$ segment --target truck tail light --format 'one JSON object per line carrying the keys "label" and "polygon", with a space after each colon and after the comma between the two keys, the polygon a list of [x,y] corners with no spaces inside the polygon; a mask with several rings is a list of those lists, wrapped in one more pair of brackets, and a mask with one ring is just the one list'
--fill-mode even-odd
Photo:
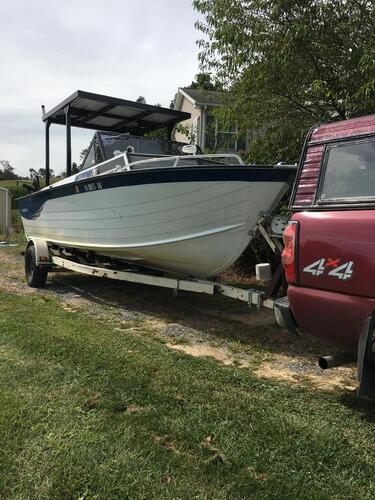
{"label": "truck tail light", "polygon": [[299,226],[297,221],[290,221],[285,230],[283,234],[284,248],[282,254],[282,262],[287,282],[290,283],[296,284],[298,280],[298,265],[297,256],[298,234]]}

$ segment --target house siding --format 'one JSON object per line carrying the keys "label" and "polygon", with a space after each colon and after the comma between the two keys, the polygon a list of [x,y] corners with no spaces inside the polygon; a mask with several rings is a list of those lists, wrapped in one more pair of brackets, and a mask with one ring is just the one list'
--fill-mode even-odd
{"label": "house siding", "polygon": [[[213,110],[219,106],[222,101],[223,93],[216,91],[210,91],[199,89],[181,88],[178,91],[176,98],[176,109],[180,111],[189,113],[191,118],[182,122],[181,126],[187,127],[188,135],[177,131],[178,125],[176,127],[173,134],[173,138],[177,141],[182,142],[193,142],[199,146],[204,151],[217,151],[223,153],[238,153],[240,149],[248,150],[251,139],[251,134],[247,134],[246,137],[236,137],[232,126],[226,130],[219,130],[217,122],[214,125],[214,145],[212,138],[212,120],[210,120]],[[210,131],[208,135],[208,127]]]}
{"label": "house siding", "polygon": [[[192,125],[193,121],[201,116],[201,109],[196,107],[187,99],[183,96],[182,104],[180,110],[191,114],[191,118],[183,121],[179,124],[186,127],[190,130]],[[174,134],[174,140],[181,142],[189,142],[188,137],[175,129]],[[200,141],[200,137],[198,137],[198,145]]]}

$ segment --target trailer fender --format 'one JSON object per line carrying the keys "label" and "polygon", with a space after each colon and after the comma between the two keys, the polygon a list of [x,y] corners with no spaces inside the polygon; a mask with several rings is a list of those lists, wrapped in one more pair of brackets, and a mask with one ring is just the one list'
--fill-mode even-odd
{"label": "trailer fender", "polygon": [[28,240],[28,244],[26,250],[33,244],[35,251],[35,261],[36,266],[41,267],[49,267],[51,264],[50,256],[48,246],[46,240],[39,238],[33,238]]}

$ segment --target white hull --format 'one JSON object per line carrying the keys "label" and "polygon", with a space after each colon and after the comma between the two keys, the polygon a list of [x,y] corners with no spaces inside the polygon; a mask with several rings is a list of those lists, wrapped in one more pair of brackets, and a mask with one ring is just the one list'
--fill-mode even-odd
{"label": "white hull", "polygon": [[242,253],[250,242],[252,233],[261,213],[271,210],[287,189],[287,183],[282,181],[266,182],[230,181],[171,182],[123,186],[48,199],[34,219],[22,218],[27,238],[38,237],[60,245],[94,251],[98,254],[133,262],[148,267],[199,277],[213,276],[231,265]]}

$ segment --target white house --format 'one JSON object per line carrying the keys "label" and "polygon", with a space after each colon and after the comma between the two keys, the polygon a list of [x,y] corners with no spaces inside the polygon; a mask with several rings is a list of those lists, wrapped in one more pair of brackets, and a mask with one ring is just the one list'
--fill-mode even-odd
{"label": "white house", "polygon": [[[176,96],[175,109],[181,111],[187,112],[191,114],[191,118],[180,123],[182,127],[177,127],[174,133],[175,140],[183,142],[189,141],[197,144],[205,151],[213,150],[221,152],[236,152],[247,149],[246,137],[241,138],[237,136],[237,132],[235,126],[229,129],[223,130],[215,119],[212,113],[214,109],[222,104],[223,92],[198,89],[184,88],[179,88]],[[181,129],[184,127],[186,132]]]}

